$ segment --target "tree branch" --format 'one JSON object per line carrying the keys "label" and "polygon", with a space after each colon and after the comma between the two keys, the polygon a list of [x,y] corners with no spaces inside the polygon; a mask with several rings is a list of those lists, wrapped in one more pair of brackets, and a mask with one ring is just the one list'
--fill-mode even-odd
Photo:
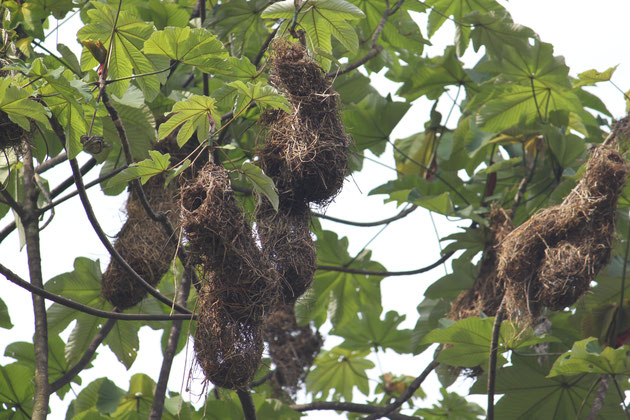
{"label": "tree branch", "polygon": [[601,375],[598,388],[595,395],[591,408],[590,412],[586,419],[587,420],[596,420],[598,416],[600,411],[603,407],[605,399],[608,389],[610,379],[610,375]]}
{"label": "tree branch", "polygon": [[46,160],[41,164],[35,168],[35,173],[40,174],[66,161],[67,159],[67,154],[65,151],[52,158]]}
{"label": "tree branch", "polygon": [[[161,368],[155,391],[149,419],[156,420],[160,420],[162,416],[166,391],[174,357],[177,349],[177,345],[180,337],[183,323],[180,319],[172,322],[171,330],[170,330]],[[187,301],[190,289],[192,275],[194,268],[186,268],[178,289],[176,300],[178,304],[185,306]]]}
{"label": "tree branch", "polygon": [[408,208],[403,210],[395,216],[385,219],[379,221],[371,222],[358,222],[346,220],[338,218],[315,212],[311,212],[312,215],[321,219],[329,220],[335,222],[353,226],[364,227],[372,227],[391,223],[391,222],[402,219],[417,209],[418,207],[417,205],[413,205]]}
{"label": "tree branch", "polygon": [[52,394],[73,380],[91,361],[97,349],[113,328],[116,322],[116,319],[108,319],[99,332],[93,338],[80,360],[59,378],[49,385],[49,393]]}
{"label": "tree branch", "polygon": [[388,276],[403,276],[423,273],[431,270],[439,266],[450,258],[455,252],[449,252],[433,263],[428,266],[413,270],[405,271],[379,271],[356,269],[340,266],[318,265],[317,270],[326,271],[345,272],[343,273],[357,274],[381,276],[387,277]]}
{"label": "tree branch", "polygon": [[[21,216],[25,234],[30,282],[32,286],[42,288],[43,284],[41,264],[39,229],[37,202],[39,192],[34,179],[35,173],[33,163],[33,159],[30,148],[28,147],[24,156],[23,177],[23,187],[24,195],[22,206],[23,212]],[[39,420],[46,419],[48,412],[49,395],[48,388],[49,382],[48,375],[48,341],[47,318],[44,298],[36,294],[32,294],[35,325],[35,332],[33,341],[34,347],[34,365],[35,369],[34,386],[34,397],[32,419]]]}
{"label": "tree branch", "polygon": [[241,405],[243,409],[244,417],[245,420],[256,420],[256,415],[254,403],[249,390],[244,390],[238,389],[236,392],[239,398]]}
{"label": "tree branch", "polygon": [[382,409],[380,409],[375,413],[365,418],[364,420],[375,420],[387,416],[395,410],[399,408],[404,403],[410,399],[426,378],[439,364],[436,360],[433,360],[423,371],[407,388],[396,400],[395,402]]}
{"label": "tree branch", "polygon": [[52,293],[42,288],[34,286],[20,277],[4,266],[0,263],[0,273],[8,280],[32,293],[67,307],[95,316],[108,319],[144,321],[195,320],[196,320],[196,314],[174,314],[170,315],[152,314],[130,314],[106,311],[95,308],[79,303],[67,298]]}
{"label": "tree branch", "polygon": [[278,30],[280,26],[279,24],[274,30],[270,33],[257,54],[252,63],[255,67],[257,67],[262,59],[269,46],[269,45],[277,33]]}
{"label": "tree branch", "polygon": [[487,411],[487,420],[494,420],[494,400],[496,377],[496,372],[498,353],[498,344],[500,333],[500,328],[504,318],[505,314],[506,297],[504,294],[500,305],[496,312],[493,326],[490,350],[490,355],[488,367],[488,377],[487,392],[488,396]]}
{"label": "tree branch", "polygon": [[0,194],[4,199],[4,203],[6,203],[21,219],[25,219],[25,214],[24,210],[21,205],[17,203],[13,197],[5,190],[7,189],[2,189],[1,191],[0,189]]}
{"label": "tree branch", "polygon": [[[300,412],[319,410],[328,410],[343,411],[366,414],[376,413],[383,408],[371,405],[352,403],[348,402],[326,401],[317,401],[307,404],[298,404],[290,405],[289,407],[294,410]],[[421,420],[417,417],[395,413],[390,413],[384,416],[392,420]]]}

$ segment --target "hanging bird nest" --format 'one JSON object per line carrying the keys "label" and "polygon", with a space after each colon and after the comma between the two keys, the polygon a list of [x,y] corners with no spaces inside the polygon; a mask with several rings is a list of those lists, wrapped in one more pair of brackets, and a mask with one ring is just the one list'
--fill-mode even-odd
{"label": "hanging bird nest", "polygon": [[199,173],[195,181],[181,186],[181,199],[182,223],[189,245],[191,262],[202,267],[206,280],[211,286],[211,294],[223,304],[225,312],[235,320],[259,320],[269,313],[277,298],[279,281],[277,273],[264,258],[253,237],[252,231],[234,197],[227,170],[221,166],[209,163]]}
{"label": "hanging bird nest", "polygon": [[230,389],[245,389],[250,382],[258,368],[264,347],[261,324],[249,320],[245,322],[234,321],[229,313],[225,313],[222,302],[215,299],[210,290],[212,286],[204,284],[201,289],[197,302],[198,310],[198,320],[194,338],[194,345],[197,361],[203,370],[207,379],[217,386]]}
{"label": "hanging bird nest", "polygon": [[282,301],[287,304],[292,304],[311,286],[316,270],[316,252],[309,226],[310,216],[310,210],[305,203],[283,202],[277,213],[266,199],[260,198],[256,212],[257,230],[262,247],[265,259],[271,261],[279,275],[281,280],[280,292]]}
{"label": "hanging bird nest", "polygon": [[304,380],[315,358],[319,352],[323,343],[322,337],[318,332],[314,332],[309,326],[298,326],[296,319],[293,305],[281,305],[274,311],[264,323],[264,339],[268,343],[271,360],[276,366],[272,378],[272,385],[286,390],[294,395],[298,389],[298,385]]}
{"label": "hanging bird nest", "polygon": [[[168,270],[175,256],[177,245],[177,238],[168,238],[161,224],[150,219],[136,194],[131,191],[126,205],[127,219],[117,236],[113,247],[133,269],[138,274],[152,286],[156,286],[162,277]],[[101,295],[112,304],[120,309],[126,309],[139,303],[146,295],[147,291],[112,258],[102,278],[101,283]],[[179,221],[179,215],[176,194],[176,189],[174,185],[164,187],[164,176],[154,176],[147,181],[143,187],[147,200],[154,211],[166,213],[172,224],[177,225]]]}
{"label": "hanging bird nest", "polygon": [[455,301],[446,317],[454,320],[458,320],[474,316],[479,316],[483,313],[487,316],[494,316],[499,307],[505,291],[504,281],[497,276],[497,247],[513,229],[510,217],[500,206],[492,204],[489,219],[489,239],[484,248],[478,273],[474,284],[472,288],[461,293]]}
{"label": "hanging bird nest", "polygon": [[614,224],[617,202],[626,180],[628,168],[621,154],[612,145],[601,145],[594,149],[587,163],[584,175],[576,187],[566,198],[562,204],[539,212],[505,238],[498,253],[498,275],[506,284],[506,309],[511,318],[531,322],[543,306],[558,310],[571,305],[588,290],[590,283],[599,271],[609,260],[615,228]]}
{"label": "hanging bird nest", "polygon": [[291,105],[291,114],[276,110],[268,112],[261,117],[260,122],[267,127],[266,142],[263,147],[259,149],[260,165],[264,172],[273,179],[278,189],[281,199],[322,204],[328,203],[341,189],[347,169],[348,161],[347,153],[351,140],[345,132],[339,115],[337,94],[325,78],[322,70],[301,45],[290,43],[285,40],[276,40],[273,45],[273,62],[269,80],[287,97]]}
{"label": "hanging bird nest", "polygon": [[0,110],[0,151],[7,153],[13,152],[20,154],[23,142],[26,132],[17,124],[10,120],[8,114]]}

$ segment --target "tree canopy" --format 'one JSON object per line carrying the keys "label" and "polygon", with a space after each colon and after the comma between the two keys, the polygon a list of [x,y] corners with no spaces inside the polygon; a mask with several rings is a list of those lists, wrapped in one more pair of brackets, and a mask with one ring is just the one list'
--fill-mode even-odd
{"label": "tree canopy", "polygon": [[[0,419],[62,418],[64,413],[49,413],[50,399],[73,393],[65,419],[297,419],[319,410],[337,411],[352,419],[481,419],[622,419],[630,417],[624,393],[630,389],[630,283],[626,279],[630,233],[627,152],[630,148],[630,119],[612,114],[591,87],[612,82],[616,68],[582,69],[575,78],[561,56],[531,29],[516,22],[496,0],[453,1],[443,0],[92,0],[3,0],[0,57],[0,218],[0,242],[12,238],[28,255],[28,279],[16,274],[11,261],[1,259],[0,328],[9,336],[13,326],[4,291],[21,286],[32,294],[35,331],[32,342],[12,342],[4,351],[11,362],[0,367]],[[376,262],[367,245],[353,255],[347,238],[323,227],[321,220],[361,227],[390,226],[422,207],[465,226],[440,239],[446,244],[433,263],[405,271]],[[111,259],[103,262],[79,254],[65,273],[45,279],[40,235],[66,200],[76,200]],[[372,222],[338,219],[325,214],[349,175],[362,172],[365,163],[393,153],[391,176],[367,193],[401,206],[398,214]],[[162,334],[160,362],[152,372],[134,374],[124,390],[105,375],[89,383],[81,382],[85,370],[99,368],[95,354],[106,345],[129,370],[142,344],[137,334],[145,326]],[[382,279],[430,272],[445,264],[451,269],[417,297],[417,314],[383,310]],[[191,347],[208,388],[200,403],[167,386],[169,375],[186,376],[171,369],[174,357]],[[126,196],[123,225],[117,233],[104,230],[86,191],[99,187],[107,197]],[[425,370],[374,373],[377,359],[393,352],[409,356],[435,352]],[[54,20],[80,17],[76,45],[57,44],[55,52],[43,46]],[[414,115],[419,132],[402,139],[391,134],[419,97],[433,104],[428,115]],[[455,26],[455,37],[439,56],[423,52],[443,25]],[[470,393],[488,395],[485,408],[447,389],[461,376],[472,377]],[[431,406],[423,401],[425,379],[436,372],[443,397]],[[376,74],[397,85],[395,94],[383,95]],[[66,167],[66,179],[47,181],[52,167]],[[57,232],[61,243],[81,233],[66,228]],[[471,66],[461,58],[472,50],[480,59]],[[407,317],[416,320],[415,328],[400,327]],[[418,237],[412,245],[422,252],[424,242]]]}

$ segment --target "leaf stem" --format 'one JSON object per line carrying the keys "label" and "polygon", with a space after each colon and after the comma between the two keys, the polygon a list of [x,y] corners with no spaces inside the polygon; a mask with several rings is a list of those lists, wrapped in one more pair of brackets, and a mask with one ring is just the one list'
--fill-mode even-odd
{"label": "leaf stem", "polygon": [[396,215],[389,218],[377,221],[371,222],[358,222],[347,220],[342,219],[311,211],[311,215],[312,215],[321,219],[329,220],[334,222],[353,226],[362,227],[372,227],[390,223],[398,220],[402,219],[417,209],[418,207],[417,205],[413,205],[403,210]]}
{"label": "leaf stem", "polygon": [[506,295],[504,295],[495,315],[492,332],[492,336],[490,348],[490,356],[488,366],[488,377],[487,392],[488,396],[487,411],[487,420],[494,420],[494,400],[496,380],[496,373],[500,331],[502,322],[503,322],[505,315]]}

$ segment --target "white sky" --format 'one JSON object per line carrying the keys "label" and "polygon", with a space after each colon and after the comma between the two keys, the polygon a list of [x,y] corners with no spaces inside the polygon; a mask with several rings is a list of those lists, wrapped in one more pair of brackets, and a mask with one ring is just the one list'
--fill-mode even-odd
{"label": "white sky", "polygon": [[[582,0],[514,0],[510,2],[501,1],[517,23],[531,27],[543,40],[555,46],[555,54],[564,56],[573,76],[593,68],[602,71],[614,65],[620,65],[612,79],[623,90],[630,90],[630,48],[627,41],[630,35],[627,20],[630,15],[630,4],[625,0],[601,0],[597,2]],[[53,221],[41,234],[44,281],[58,274],[72,270],[75,257],[82,256],[107,261],[109,257],[89,225],[77,198],[59,206]],[[401,221],[392,224],[370,244],[374,259],[393,271],[417,268],[434,262],[439,256],[438,242],[428,211],[420,209]],[[391,216],[400,211],[392,204],[382,205],[384,196],[366,196],[371,189],[394,177],[392,171],[366,160],[363,171],[348,180],[342,193],[328,209],[327,214],[352,220],[371,221]],[[141,345],[137,360],[128,373],[108,349],[101,347],[94,363],[97,367],[81,373],[84,385],[99,377],[107,376],[123,389],[128,389],[128,377],[137,372],[147,373],[157,380],[161,359],[158,351],[160,334],[146,328],[140,332]],[[408,316],[402,327],[413,328],[417,319],[416,305],[422,300],[424,289],[444,273],[443,267],[423,275],[388,278],[382,281],[383,311],[395,310]],[[13,341],[32,341],[33,325],[32,305],[29,293],[7,282],[3,284],[2,298],[9,308],[14,329],[0,331],[0,354],[4,354],[4,348]],[[124,221],[120,212],[124,203],[124,197],[104,197],[96,187],[88,191],[97,215],[107,233],[115,235]],[[389,351],[378,356],[382,371],[417,376],[429,362],[433,353],[429,350],[419,357],[399,356]],[[422,124],[428,119],[430,106],[427,100],[418,100],[393,133],[392,140],[423,130]],[[19,253],[17,233],[13,233],[0,246],[3,264],[27,279],[26,252]],[[350,238],[350,253],[357,252],[380,228],[355,228],[323,221],[323,226]],[[625,104],[622,96],[610,83],[594,89],[614,115],[619,118],[625,115]],[[185,368],[184,356],[176,357],[168,388],[179,392],[188,374],[191,358]],[[434,46],[425,49],[425,54],[437,55],[442,53],[445,43],[452,41],[452,30],[447,24],[432,40]],[[449,222],[436,215],[438,236],[444,236],[467,223]],[[55,420],[64,418],[69,395],[63,403],[55,396],[51,400],[52,415],[48,418]],[[71,174],[66,164],[44,174],[54,185]],[[431,403],[439,396],[439,384],[433,374],[423,386]],[[73,32],[79,29],[66,24],[59,32],[59,41],[69,46],[75,44]],[[333,412],[311,412],[305,419],[335,419]],[[449,389],[464,392],[472,381],[462,381]],[[392,84],[376,76],[379,89],[393,89]],[[389,149],[381,160],[393,167],[393,158]],[[466,54],[466,65],[473,66],[475,58]],[[329,348],[338,342],[333,336],[325,345]],[[459,116],[453,114],[448,125],[453,127]],[[55,39],[49,39],[47,45],[52,51],[55,47]],[[0,365],[14,360],[0,356]],[[443,116],[448,112],[448,104],[443,100]],[[0,225],[5,226],[11,219],[5,216]],[[474,399],[484,405],[484,397]]]}

